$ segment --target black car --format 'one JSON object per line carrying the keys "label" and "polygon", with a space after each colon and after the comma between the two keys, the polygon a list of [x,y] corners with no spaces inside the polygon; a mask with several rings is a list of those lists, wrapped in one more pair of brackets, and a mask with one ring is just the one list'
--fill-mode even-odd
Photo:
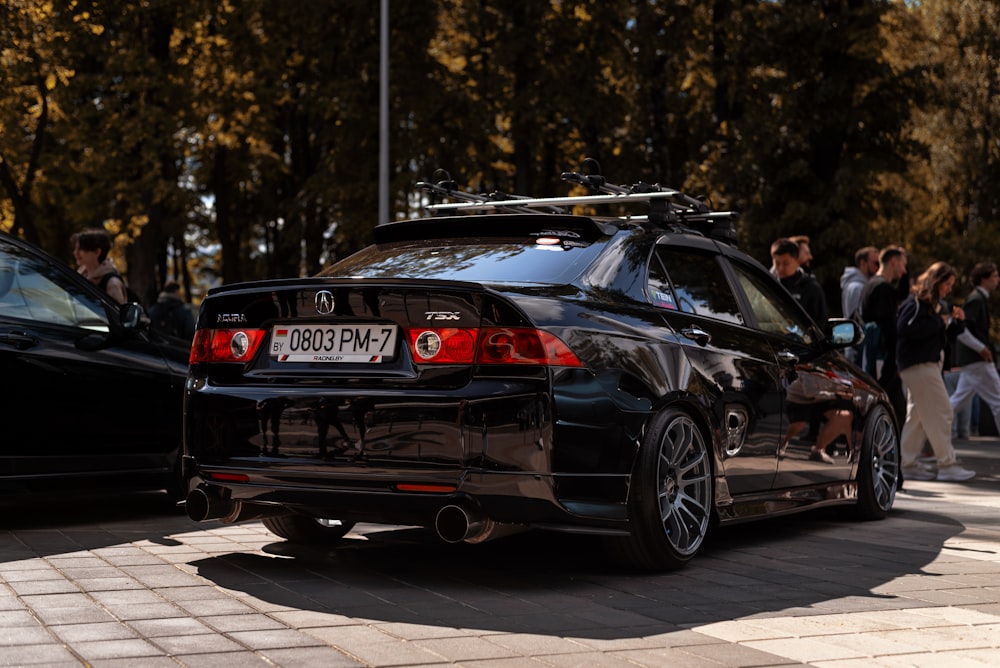
{"label": "black car", "polygon": [[[823,506],[847,506],[863,519],[883,518],[891,509],[899,480],[898,426],[884,391],[839,352],[861,340],[860,328],[847,319],[815,324],[764,267],[734,246],[734,213],[710,211],[701,201],[658,185],[612,186],[595,176],[567,172],[563,178],[592,187],[593,195],[534,199],[460,192],[448,181],[420,184],[425,198],[445,194],[453,201],[429,206],[435,216],[376,226],[373,245],[309,278],[252,282],[215,288],[201,306],[185,398],[185,473],[189,478],[188,513],[194,520],[259,518],[275,534],[293,541],[336,541],[358,522],[423,526],[450,542],[476,542],[514,531],[537,529],[602,535],[615,556],[638,568],[668,570],[695,556],[712,524],[752,520]],[[572,213],[586,208],[606,215]]]}
{"label": "black car", "polygon": [[68,266],[32,245],[0,232],[0,367],[3,371],[0,394],[3,428],[0,438],[0,497],[15,500],[30,492],[84,490],[164,489],[179,497],[184,490],[180,470],[183,386],[186,376],[189,347],[165,341],[148,330],[140,304],[119,305]]}

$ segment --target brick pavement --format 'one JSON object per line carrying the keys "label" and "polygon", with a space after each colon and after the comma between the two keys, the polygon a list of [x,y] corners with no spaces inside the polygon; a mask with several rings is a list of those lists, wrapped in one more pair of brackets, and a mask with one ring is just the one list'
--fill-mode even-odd
{"label": "brick pavement", "polygon": [[443,546],[414,529],[361,526],[338,551],[298,548],[276,540],[259,524],[196,523],[165,509],[156,494],[88,502],[78,499],[29,511],[7,501],[0,506],[5,522],[0,532],[0,666],[285,666],[299,668],[311,666],[615,666],[748,667],[808,665],[833,668],[917,666],[997,666],[1000,656],[1000,440],[984,438],[958,444],[959,456],[982,475],[967,483],[909,482],[889,520],[857,524],[828,511],[723,529],[688,568],[666,575],[629,575],[605,563],[593,538],[531,533],[476,546]]}

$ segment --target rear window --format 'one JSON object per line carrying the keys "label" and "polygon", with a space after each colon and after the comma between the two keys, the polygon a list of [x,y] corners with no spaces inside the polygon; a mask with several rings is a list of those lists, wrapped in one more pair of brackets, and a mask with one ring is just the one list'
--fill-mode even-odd
{"label": "rear window", "polygon": [[442,242],[385,244],[369,247],[324,269],[319,275],[326,277],[401,278],[436,279],[492,283],[511,283],[566,284],[572,282],[600,253],[605,243],[566,243],[556,240],[549,242],[543,238],[503,239],[464,239]]}

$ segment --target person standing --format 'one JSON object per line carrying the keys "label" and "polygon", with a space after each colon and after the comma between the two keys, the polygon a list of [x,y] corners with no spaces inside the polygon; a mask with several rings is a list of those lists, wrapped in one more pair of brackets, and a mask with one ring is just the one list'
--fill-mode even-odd
{"label": "person standing", "polygon": [[989,296],[1000,284],[1000,275],[996,264],[991,262],[980,262],[973,267],[970,277],[974,287],[967,297],[963,306],[966,328],[976,340],[972,346],[960,339],[954,349],[954,365],[960,368],[957,385],[950,401],[952,411],[956,414],[967,408],[975,395],[988,405],[993,415],[995,424],[1000,425],[1000,376],[994,362],[994,349],[990,339],[990,319]]}
{"label": "person standing", "polygon": [[124,304],[129,301],[128,293],[125,284],[109,254],[112,246],[111,237],[105,229],[93,228],[73,234],[70,239],[73,249],[74,258],[78,265],[78,271],[92,283],[100,287],[119,304]]}
{"label": "person standing", "polygon": [[812,275],[812,264],[813,256],[811,252],[810,239],[807,235],[797,235],[788,238],[799,246],[799,264],[803,271],[808,274]]}
{"label": "person standing", "polygon": [[[811,262],[813,258],[811,251],[809,237],[805,235],[788,236],[788,240],[795,242],[799,248],[798,255],[799,266],[805,274],[812,274]],[[771,274],[777,277],[776,269],[772,261],[770,269]]]}
{"label": "person standing", "polygon": [[[979,412],[980,400],[978,394],[973,394],[971,401],[963,408],[955,410],[952,426],[952,439],[968,439],[970,435],[978,435]],[[961,339],[952,346],[946,349],[943,370],[944,381],[950,397],[956,391],[961,372],[961,368],[954,363],[955,354],[954,350],[961,344]],[[969,334],[968,325],[964,334]]]}
{"label": "person standing", "polygon": [[149,309],[149,318],[152,327],[171,336],[190,341],[193,337],[195,325],[193,316],[188,306],[180,296],[180,285],[175,281],[170,281],[165,284],[156,301]]}
{"label": "person standing", "polygon": [[862,368],[877,381],[888,393],[897,418],[900,422],[904,419],[906,408],[906,399],[899,376],[895,353],[897,336],[896,328],[899,303],[909,291],[906,251],[898,246],[888,246],[879,253],[879,269],[867,282],[861,296],[861,318],[864,323],[865,339],[862,346]]}
{"label": "person standing", "polygon": [[772,243],[771,250],[774,272],[779,281],[803,307],[817,325],[824,328],[828,315],[827,306],[822,288],[817,280],[801,268],[799,262],[800,246],[789,238],[781,238]]}
{"label": "person standing", "polygon": [[[867,246],[858,250],[854,256],[854,265],[845,267],[840,279],[842,317],[855,320],[863,328],[863,321],[860,314],[861,296],[867,281],[879,270],[879,252],[874,246]],[[845,355],[848,360],[859,365],[861,361],[861,345],[845,349]]]}
{"label": "person standing", "polygon": [[[896,353],[900,376],[907,392],[906,418],[902,430],[900,444],[903,479],[922,480],[961,481],[973,478],[976,472],[963,468],[957,461],[951,439],[952,411],[942,374],[943,353],[949,339],[954,339],[964,328],[964,310],[956,306],[950,312],[942,305],[955,283],[955,272],[947,263],[938,261],[931,265],[917,280],[912,293],[901,305],[897,320],[897,342]],[[919,460],[925,441],[929,442],[937,462],[936,473]]]}

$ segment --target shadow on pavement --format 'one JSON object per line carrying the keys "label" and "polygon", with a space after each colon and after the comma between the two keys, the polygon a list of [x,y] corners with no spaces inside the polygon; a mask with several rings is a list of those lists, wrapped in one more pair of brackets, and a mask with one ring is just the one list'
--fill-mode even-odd
{"label": "shadow on pavement", "polygon": [[720,529],[693,562],[676,573],[628,573],[606,559],[600,541],[592,537],[534,532],[509,537],[478,545],[446,545],[424,530],[401,528],[386,530],[366,525],[363,538],[351,534],[339,547],[320,549],[280,542],[265,545],[261,553],[232,553],[192,562],[200,575],[225,588],[246,593],[270,604],[390,623],[413,623],[514,632],[549,633],[605,638],[631,638],[750,615],[819,606],[834,599],[865,598],[871,610],[912,607],[920,602],[872,592],[898,577],[918,573],[935,558],[944,542],[963,528],[946,517],[919,517],[912,513],[900,522],[920,521],[921,546],[910,550],[880,544],[884,522],[854,523],[822,511],[794,517]]}
{"label": "shadow on pavement", "polygon": [[[882,522],[855,522],[830,509],[718,529],[688,567],[672,573],[629,573],[608,559],[599,538],[581,535],[528,532],[477,545],[447,545],[426,530],[361,524],[336,548],[300,546],[280,540],[190,561],[200,575],[221,588],[275,605],[381,623],[408,623],[448,627],[614,639],[638,637],[751,615],[774,615],[796,607],[832,611],[845,599],[868,610],[894,610],[921,605],[920,600],[896,597],[885,584],[922,571],[939,554],[945,541],[962,531],[962,524],[946,514],[898,508]],[[194,523],[159,493],[75,495],[27,502],[0,499],[5,532],[0,532],[0,562],[62,554],[148,540],[167,545],[183,545],[185,537],[219,525]],[[888,542],[889,536],[918,535],[920,540]],[[966,486],[978,492],[979,482]]]}
{"label": "shadow on pavement", "polygon": [[[79,550],[91,550],[145,539],[166,544],[177,543],[170,535],[198,529],[198,525],[189,519],[163,491],[134,492],[96,491],[88,493],[54,494],[7,497],[0,497],[0,563],[20,559],[51,556]],[[5,531],[16,538],[12,541],[3,539]]]}
{"label": "shadow on pavement", "polygon": [[55,492],[33,493],[15,496],[0,496],[0,510],[3,514],[5,528],[29,528],[58,527],[96,522],[111,522],[150,517],[187,517],[164,491],[133,491],[99,490],[84,493],[80,492],[62,493]]}

